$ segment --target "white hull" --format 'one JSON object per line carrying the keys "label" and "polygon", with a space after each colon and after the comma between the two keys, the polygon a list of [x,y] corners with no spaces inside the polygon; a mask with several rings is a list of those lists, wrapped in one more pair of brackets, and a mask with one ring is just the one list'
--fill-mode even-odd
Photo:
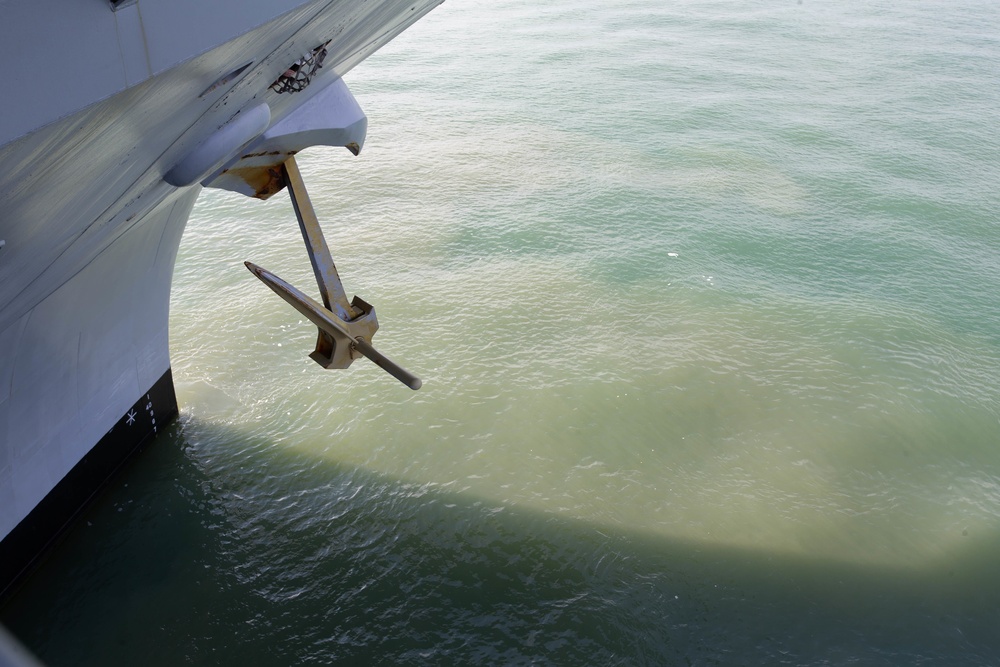
{"label": "white hull", "polygon": [[[0,31],[0,55],[19,72],[34,69],[36,76],[12,82],[23,93],[0,125],[0,402],[0,595],[24,570],[131,452],[176,414],[168,352],[168,309],[172,271],[183,228],[203,182],[238,190],[245,172],[260,174],[264,167],[247,159],[220,176],[218,171],[262,144],[269,153],[293,152],[312,142],[360,147],[366,123],[339,77],[436,5],[439,1],[349,0],[330,2],[291,2],[142,0],[116,9],[106,3],[50,0],[10,8],[17,16]],[[324,44],[329,54],[305,91],[279,94],[268,88],[298,58]]]}

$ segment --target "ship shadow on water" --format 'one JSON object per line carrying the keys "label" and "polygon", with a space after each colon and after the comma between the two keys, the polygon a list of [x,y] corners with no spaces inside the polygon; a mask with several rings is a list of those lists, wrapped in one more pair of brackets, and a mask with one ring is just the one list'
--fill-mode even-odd
{"label": "ship shadow on water", "polygon": [[691,664],[988,664],[1000,657],[1000,584],[995,573],[1000,547],[998,536],[968,536],[965,549],[955,558],[917,571],[851,564],[652,536],[483,500],[467,493],[403,481],[280,447],[226,425],[185,417],[141,456],[83,518],[41,568],[0,611],[0,620],[48,664],[243,664],[266,665],[319,664]]}

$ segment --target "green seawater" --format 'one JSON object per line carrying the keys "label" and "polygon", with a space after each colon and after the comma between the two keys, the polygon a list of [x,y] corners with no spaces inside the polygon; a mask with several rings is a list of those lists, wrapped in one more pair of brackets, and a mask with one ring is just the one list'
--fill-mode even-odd
{"label": "green seawater", "polygon": [[363,153],[314,148],[298,158],[347,289],[375,304],[381,326],[375,345],[425,380],[413,393],[362,359],[347,372],[323,371],[309,359],[316,331],[242,268],[249,259],[313,293],[312,273],[286,195],[262,203],[207,189],[185,231],[172,294],[171,353],[182,417],[103,497],[0,616],[47,664],[834,665],[1000,664],[1000,86],[1000,4],[978,0],[912,2],[577,0],[450,0],[346,77],[371,123]]}

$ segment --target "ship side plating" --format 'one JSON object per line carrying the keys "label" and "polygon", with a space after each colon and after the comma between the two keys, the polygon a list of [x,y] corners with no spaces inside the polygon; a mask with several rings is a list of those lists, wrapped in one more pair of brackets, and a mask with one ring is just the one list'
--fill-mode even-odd
{"label": "ship side plating", "polygon": [[[340,77],[438,4],[440,0],[257,1],[141,0],[130,2],[44,0],[5,6],[6,20],[0,31],[0,57],[8,64],[7,99],[0,121],[0,540],[0,595],[14,583],[118,467],[177,412],[170,372],[167,331],[171,274],[184,226],[203,183],[264,197],[281,185],[265,178],[274,164],[260,155],[289,155],[317,142],[359,150],[367,123]],[[322,62],[303,78],[303,62],[314,64],[318,55]],[[271,86],[297,76],[299,85]]]}

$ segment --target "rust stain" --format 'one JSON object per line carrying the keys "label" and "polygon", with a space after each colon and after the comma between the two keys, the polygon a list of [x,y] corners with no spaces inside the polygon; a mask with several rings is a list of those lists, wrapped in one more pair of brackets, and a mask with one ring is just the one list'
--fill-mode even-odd
{"label": "rust stain", "polygon": [[244,181],[254,190],[256,198],[264,200],[281,191],[286,185],[281,173],[280,165],[267,167],[247,167],[230,169],[227,173]]}
{"label": "rust stain", "polygon": [[242,159],[271,156],[279,156],[284,154],[280,151],[271,151],[269,152],[263,152],[247,154],[242,156]]}

